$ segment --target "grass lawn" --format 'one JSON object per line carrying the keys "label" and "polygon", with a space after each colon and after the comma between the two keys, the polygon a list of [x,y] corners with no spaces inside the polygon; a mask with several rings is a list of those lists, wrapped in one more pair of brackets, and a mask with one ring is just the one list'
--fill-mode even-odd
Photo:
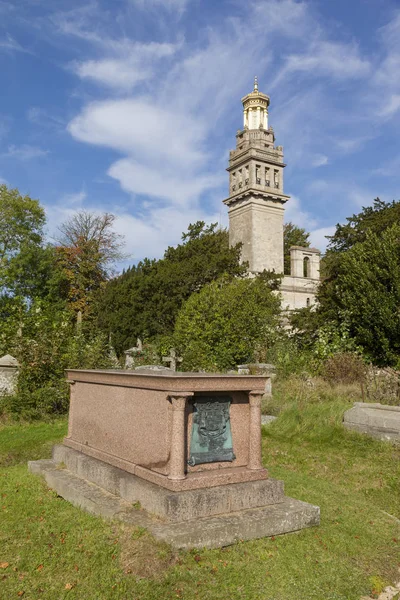
{"label": "grass lawn", "polygon": [[64,598],[84,600],[107,599],[152,599],[353,600],[382,591],[383,587],[399,580],[400,552],[400,510],[400,448],[346,431],[341,426],[342,413],[349,405],[343,396],[312,393],[307,401],[295,391],[286,399],[277,421],[263,431],[263,457],[272,477],[284,479],[287,495],[321,506],[321,526],[290,535],[242,543],[221,550],[200,550],[176,553],[167,546],[156,542],[143,530],[103,521],[78,510],[49,490],[41,479],[27,472],[26,460],[49,456],[51,444],[61,439],[66,430],[66,420],[49,423],[0,426],[0,598],[6,600],[14,598],[59,600]]}

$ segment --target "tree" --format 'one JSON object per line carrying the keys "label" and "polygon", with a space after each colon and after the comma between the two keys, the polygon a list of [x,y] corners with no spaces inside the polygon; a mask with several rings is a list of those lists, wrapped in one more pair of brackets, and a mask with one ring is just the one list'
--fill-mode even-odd
{"label": "tree", "polygon": [[64,285],[66,297],[69,307],[76,312],[81,311],[87,315],[91,312],[96,294],[112,275],[116,260],[124,259],[122,237],[113,230],[115,216],[108,213],[98,215],[81,210],[60,226],[61,236],[56,247],[59,264],[63,270],[65,281]]}
{"label": "tree", "polygon": [[306,230],[295,225],[291,222],[289,222],[284,224],[284,275],[290,275],[291,268],[290,259],[290,247],[295,246],[310,247],[309,235]]}
{"label": "tree", "polygon": [[30,276],[32,276],[32,258],[35,257],[37,267],[43,244],[43,228],[45,224],[45,212],[37,200],[32,199],[28,196],[22,196],[17,189],[10,189],[4,184],[0,184],[0,295],[14,294],[19,292],[24,293],[24,273],[30,269]]}
{"label": "tree", "polygon": [[365,230],[365,241],[356,243],[342,254],[337,264],[334,286],[330,287],[330,301],[335,307],[337,320],[347,325],[350,335],[363,349],[368,358],[381,365],[397,365],[400,357],[400,225],[396,224],[379,233],[369,230]]}
{"label": "tree", "polygon": [[348,217],[345,225],[337,224],[335,234],[329,238],[329,243],[322,267],[323,278],[318,291],[319,312],[323,320],[338,321],[337,289],[339,274],[343,272],[342,261],[347,251],[353,248],[355,244],[364,242],[368,234],[373,233],[379,236],[395,223],[400,224],[400,202],[393,201],[389,203],[384,202],[376,197],[371,207],[363,207],[360,213]]}
{"label": "tree", "polygon": [[208,283],[215,280],[224,274],[241,277],[245,275],[247,268],[246,264],[240,265],[240,245],[229,247],[228,232],[217,228],[217,224],[206,226],[204,222],[200,221],[188,227],[188,231],[182,235],[182,243],[175,247],[168,247],[162,260],[152,260],[146,259],[133,266],[119,277],[109,282],[99,297],[98,316],[98,323],[105,332],[112,332],[114,346],[118,354],[135,342],[137,336],[152,339],[158,336],[172,333],[174,327],[176,316],[184,301]]}
{"label": "tree", "polygon": [[385,202],[377,198],[373,202],[372,206],[362,208],[361,212],[353,215],[347,219],[347,223],[343,225],[337,223],[334,235],[329,237],[328,254],[346,251],[352,247],[357,243],[365,241],[368,232],[381,233],[391,226],[395,223],[400,224],[400,201]]}
{"label": "tree", "polygon": [[202,290],[192,295],[182,307],[177,317],[173,339],[184,358],[183,368],[191,370],[205,369],[209,371],[224,370],[235,367],[239,363],[254,361],[258,355],[271,346],[276,337],[279,326],[280,298],[272,290],[266,277],[258,277],[250,279],[224,278],[205,285]]}

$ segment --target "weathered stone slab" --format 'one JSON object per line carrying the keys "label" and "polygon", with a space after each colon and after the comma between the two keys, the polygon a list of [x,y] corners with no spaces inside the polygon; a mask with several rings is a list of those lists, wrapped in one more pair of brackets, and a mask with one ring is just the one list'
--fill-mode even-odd
{"label": "weathered stone slab", "polygon": [[54,460],[43,460],[28,463],[29,471],[44,476],[47,484],[66,500],[88,512],[109,519],[117,519],[135,526],[146,527],[154,537],[165,542],[178,549],[187,549],[197,547],[215,548],[230,545],[240,540],[247,540],[293,532],[319,524],[319,508],[306,503],[288,498],[277,504],[235,512],[225,515],[201,518],[190,521],[167,523],[160,521],[145,511],[136,509],[125,500],[84,479],[75,475],[65,468],[58,468]]}
{"label": "weathered stone slab", "polygon": [[[269,478],[263,480],[223,485],[210,488],[202,488],[184,491],[171,491],[97,459],[88,456],[62,445],[58,445],[53,448],[53,456],[54,464],[62,464],[75,475],[101,487],[108,492],[114,494],[131,503],[139,502],[145,510],[171,522],[185,521],[264,506],[285,501],[283,482]],[[34,461],[30,468],[34,468]]]}
{"label": "weathered stone slab", "polygon": [[156,525],[151,528],[153,535],[159,539],[169,543],[175,547],[185,549],[196,547],[216,548],[230,545],[236,542],[275,536],[300,530],[309,527],[319,525],[320,515],[319,507],[315,506],[290,498],[286,498],[284,503],[217,517],[200,519],[193,523],[189,522],[171,525]]}
{"label": "weathered stone slab", "polygon": [[383,405],[378,403],[374,404],[356,402],[351,409],[345,412],[343,424],[347,428],[385,440],[400,442],[400,407]]}
{"label": "weathered stone slab", "polygon": [[270,424],[276,420],[277,418],[276,416],[268,415],[262,415],[261,418],[261,423],[262,425],[266,425]]}

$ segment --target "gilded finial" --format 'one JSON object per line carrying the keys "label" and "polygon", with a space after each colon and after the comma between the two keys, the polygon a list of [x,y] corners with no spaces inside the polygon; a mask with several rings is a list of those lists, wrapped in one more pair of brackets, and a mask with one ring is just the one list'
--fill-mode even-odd
{"label": "gilded finial", "polygon": [[255,76],[254,85],[254,92],[258,92],[258,78],[259,77]]}

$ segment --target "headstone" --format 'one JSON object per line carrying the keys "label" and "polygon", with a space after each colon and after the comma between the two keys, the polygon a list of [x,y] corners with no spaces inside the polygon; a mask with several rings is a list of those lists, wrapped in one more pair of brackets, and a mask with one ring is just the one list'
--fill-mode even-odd
{"label": "headstone", "polygon": [[364,403],[356,402],[353,407],[344,413],[343,425],[347,428],[376,437],[383,440],[400,442],[400,406],[394,406],[384,405],[377,403]]}
{"label": "headstone", "polygon": [[264,363],[257,363],[242,364],[237,366],[238,373],[244,375],[257,374],[264,375],[267,377],[265,389],[265,396],[272,396],[272,379],[276,377],[275,369],[276,371],[275,365]]}
{"label": "headstone", "polygon": [[0,360],[0,396],[8,395],[12,395],[15,391],[17,382],[18,374],[19,363],[15,358],[10,355],[4,355]]}
{"label": "headstone", "polygon": [[169,362],[170,364],[170,368],[173,372],[177,370],[177,363],[183,362],[182,361],[182,357],[178,357],[176,354],[176,350],[173,348],[170,349],[170,356],[165,356],[161,359],[165,362]]}
{"label": "headstone", "polygon": [[125,369],[130,369],[134,368],[135,364],[135,357],[143,351],[143,346],[142,342],[140,338],[137,338],[137,345],[125,351],[124,352],[126,358],[125,359]]}

